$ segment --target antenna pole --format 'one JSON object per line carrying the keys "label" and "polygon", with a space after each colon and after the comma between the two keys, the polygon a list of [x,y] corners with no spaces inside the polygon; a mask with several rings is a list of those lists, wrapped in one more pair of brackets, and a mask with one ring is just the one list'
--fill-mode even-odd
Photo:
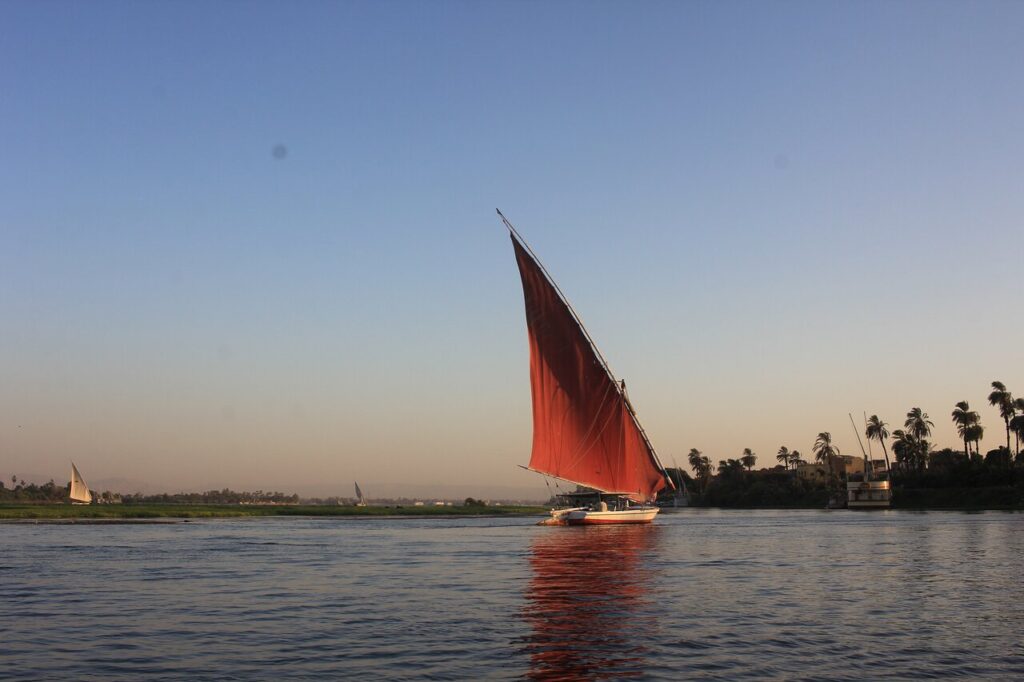
{"label": "antenna pole", "polygon": [[[868,454],[873,461],[873,456],[871,440],[870,438],[866,438],[868,442]],[[868,420],[866,414],[864,410],[863,415],[866,430],[868,425]]]}
{"label": "antenna pole", "polygon": [[866,480],[870,479],[870,473],[869,469],[870,463],[867,452],[865,450],[851,413],[847,413],[852,427],[856,436],[865,461],[865,472]]}
{"label": "antenna pole", "polygon": [[864,448],[861,440],[860,435],[852,418],[852,414],[848,413],[848,417],[850,418],[851,424],[863,455],[867,458],[867,453]]}

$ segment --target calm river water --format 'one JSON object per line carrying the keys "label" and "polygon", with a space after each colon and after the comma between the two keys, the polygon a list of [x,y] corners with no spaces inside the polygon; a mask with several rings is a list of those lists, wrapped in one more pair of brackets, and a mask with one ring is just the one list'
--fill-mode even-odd
{"label": "calm river water", "polygon": [[0,525],[0,679],[119,679],[414,678],[658,679],[708,678],[853,679],[956,677],[999,679],[1024,678],[1024,515],[1007,513],[816,512],[687,510],[661,516],[651,527],[537,528],[531,519],[248,519],[157,525]]}

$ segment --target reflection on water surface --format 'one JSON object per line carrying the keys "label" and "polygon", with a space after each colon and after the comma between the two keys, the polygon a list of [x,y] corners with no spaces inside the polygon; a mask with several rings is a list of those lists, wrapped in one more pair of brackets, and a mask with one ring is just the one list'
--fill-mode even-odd
{"label": "reflection on water surface", "polygon": [[531,677],[542,679],[569,679],[618,678],[640,675],[644,669],[644,639],[657,624],[654,619],[642,617],[649,603],[651,568],[645,564],[648,551],[657,540],[661,529],[654,525],[549,528],[531,542],[529,558],[532,574],[525,593],[527,603],[523,613],[533,629],[526,643],[531,663]]}

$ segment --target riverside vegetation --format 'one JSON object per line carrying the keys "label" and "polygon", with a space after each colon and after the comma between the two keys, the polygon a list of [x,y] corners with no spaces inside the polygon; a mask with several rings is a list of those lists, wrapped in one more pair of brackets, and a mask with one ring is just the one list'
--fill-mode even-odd
{"label": "riverside vegetation", "polygon": [[[957,508],[1024,509],[1024,458],[1020,449],[1024,438],[1024,399],[1015,399],[1002,382],[993,381],[987,399],[989,404],[997,408],[1005,430],[1006,443],[981,454],[980,444],[985,434],[979,415],[966,400],[956,403],[951,413],[951,418],[964,445],[962,452],[950,448],[936,449],[930,441],[934,422],[919,406],[907,411],[902,429],[889,430],[889,425],[875,414],[865,424],[865,437],[881,446],[886,469],[890,470],[894,508]],[[709,457],[694,447],[687,458],[693,475],[680,469],[672,470],[673,478],[685,480],[694,506],[727,507],[823,508],[831,495],[843,488],[838,472],[841,453],[827,431],[818,434],[811,452],[812,461],[805,460],[799,451],[781,445],[776,455],[779,465],[754,471],[757,455],[746,447],[739,457],[720,460],[715,470]],[[820,476],[812,475],[815,468],[824,473]]]}
{"label": "riverside vegetation", "polygon": [[358,506],[340,498],[308,500],[301,504],[299,495],[276,492],[238,492],[227,489],[195,493],[187,493],[144,495],[139,493],[123,495],[107,492],[97,495],[97,505],[67,505],[70,484],[58,487],[53,480],[41,485],[20,481],[13,475],[11,488],[0,482],[0,520],[119,519],[206,518],[285,516],[392,516],[529,515],[545,513],[545,508],[526,505],[495,505],[469,497],[458,505],[417,505],[413,500],[402,500],[392,504]]}

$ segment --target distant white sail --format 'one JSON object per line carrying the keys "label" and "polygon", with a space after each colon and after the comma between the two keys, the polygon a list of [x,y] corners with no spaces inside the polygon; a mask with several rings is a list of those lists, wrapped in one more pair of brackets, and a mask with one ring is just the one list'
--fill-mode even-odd
{"label": "distant white sail", "polygon": [[366,504],[363,494],[357,482],[355,482],[355,489],[357,500],[357,506],[365,506]]}
{"label": "distant white sail", "polygon": [[70,499],[75,502],[92,503],[92,494],[89,488],[74,464],[72,462],[71,488],[70,491]]}

